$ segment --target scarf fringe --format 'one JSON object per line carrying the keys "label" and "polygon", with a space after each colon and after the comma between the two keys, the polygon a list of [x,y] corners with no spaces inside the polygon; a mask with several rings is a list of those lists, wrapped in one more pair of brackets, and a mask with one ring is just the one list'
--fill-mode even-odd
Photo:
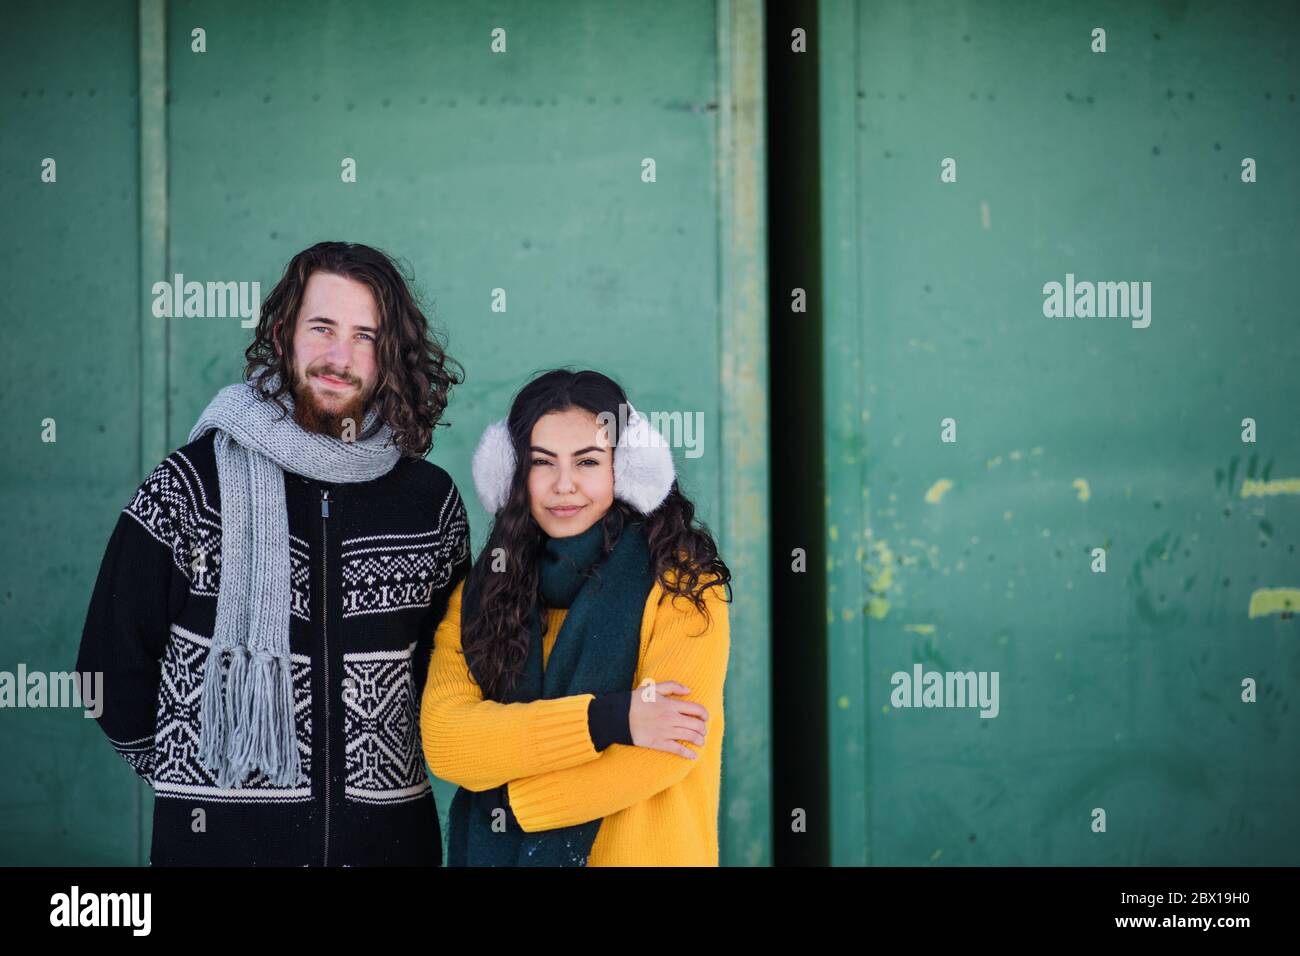
{"label": "scarf fringe", "polygon": [[301,782],[302,770],[294,714],[291,660],[263,651],[250,652],[244,647],[229,647],[210,651],[201,697],[200,761],[216,776],[217,785],[224,788],[241,786],[254,771],[261,770],[274,786],[291,786]]}

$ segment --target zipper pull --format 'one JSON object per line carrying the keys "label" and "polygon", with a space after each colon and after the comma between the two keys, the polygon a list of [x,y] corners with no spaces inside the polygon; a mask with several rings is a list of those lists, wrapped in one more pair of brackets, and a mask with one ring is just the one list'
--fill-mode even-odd
{"label": "zipper pull", "polygon": [[329,518],[329,490],[323,490],[322,492],[321,511],[322,518]]}

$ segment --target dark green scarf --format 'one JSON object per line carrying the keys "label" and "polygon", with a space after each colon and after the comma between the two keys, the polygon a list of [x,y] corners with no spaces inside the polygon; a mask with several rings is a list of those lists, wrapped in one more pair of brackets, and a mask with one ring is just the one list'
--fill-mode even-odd
{"label": "dark green scarf", "polygon": [[[547,539],[540,561],[539,589],[548,606],[569,608],[544,669],[540,615],[534,613],[529,651],[523,673],[512,688],[498,698],[502,703],[527,702],[588,693],[598,695],[632,689],[640,646],[640,628],[646,600],[655,580],[641,522],[624,522],[618,511],[612,534],[622,527],[612,551],[602,559],[603,536],[601,520],[579,536]],[[584,866],[602,820],[536,833],[525,833],[509,813],[497,814],[498,826],[493,830],[493,811],[501,808],[498,791],[472,792],[462,787],[456,792],[450,810],[447,863],[452,866]],[[467,582],[462,601],[462,634],[477,611],[478,597]],[[466,658],[471,672],[482,686],[473,661]]]}

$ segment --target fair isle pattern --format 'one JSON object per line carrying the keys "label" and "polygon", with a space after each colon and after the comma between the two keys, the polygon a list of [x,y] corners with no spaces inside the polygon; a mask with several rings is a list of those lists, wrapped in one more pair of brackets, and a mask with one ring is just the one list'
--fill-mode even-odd
{"label": "fair isle pattern", "polygon": [[291,615],[299,618],[305,622],[310,622],[310,544],[290,533],[291,595]]}
{"label": "fair isle pattern", "polygon": [[299,787],[273,787],[261,771],[254,772],[242,786],[235,788],[219,788],[214,777],[198,760],[200,726],[199,717],[204,668],[208,659],[211,640],[173,624],[162,662],[154,752],[153,785],[157,796],[238,803],[301,802],[311,800],[310,772],[311,764],[311,714],[310,657],[298,653],[291,656],[296,731],[304,778]]}
{"label": "fair isle pattern", "polygon": [[[310,623],[310,544],[291,533],[290,537],[291,615]],[[192,594],[208,596],[216,600],[220,585],[220,550],[221,540],[219,534],[206,540],[208,547],[205,555],[204,544],[195,545],[194,550],[203,556],[196,559],[191,569],[197,575],[193,577],[190,590]]]}
{"label": "fair isle pattern", "polygon": [[345,796],[355,801],[370,803],[396,803],[417,799],[432,789],[424,767],[419,743],[412,658],[416,644],[412,643],[405,651],[368,652],[344,654],[344,681],[346,760]]}
{"label": "fair isle pattern", "polygon": [[414,534],[386,534],[347,539],[342,542],[342,618],[430,606],[434,592],[447,584],[455,567],[467,556],[469,548],[468,523],[463,503],[454,487],[442,504],[437,525],[433,530]]}
{"label": "fair isle pattern", "polygon": [[[211,505],[193,463],[178,450],[157,466],[124,511],[137,521],[148,533],[172,552],[174,563],[190,582],[190,594],[216,599],[220,587],[221,539],[221,513]],[[310,622],[310,547],[308,542],[290,535],[290,552],[292,594],[291,615]]]}
{"label": "fair isle pattern", "polygon": [[191,581],[191,589],[201,593],[208,588],[207,576],[216,574],[216,562],[209,559],[214,552],[220,558],[220,512],[210,504],[197,471],[186,456],[177,450],[153,470],[124,511],[141,525],[152,537],[171,551],[175,565]]}
{"label": "fair isle pattern", "polygon": [[152,783],[151,779],[154,747],[154,735],[149,735],[132,741],[118,741],[110,737],[109,742],[117,752],[132,768],[139,776]]}

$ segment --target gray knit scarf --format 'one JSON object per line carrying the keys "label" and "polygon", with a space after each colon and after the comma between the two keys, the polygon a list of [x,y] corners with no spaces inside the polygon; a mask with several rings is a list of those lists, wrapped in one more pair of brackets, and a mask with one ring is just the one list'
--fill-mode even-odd
{"label": "gray knit scarf", "polygon": [[[292,417],[293,397],[282,396],[288,414],[246,382],[222,388],[201,415],[189,436],[190,442],[215,428],[214,447],[220,486],[221,518],[221,573],[215,629],[203,679],[200,716],[199,760],[215,774],[218,787],[241,786],[252,771],[259,770],[276,786],[294,786],[301,781],[302,773],[295,729],[289,631],[291,600],[290,554],[284,471],[331,483],[357,483],[383,477],[402,456],[386,423],[377,427],[378,411],[368,410],[355,442],[304,431]],[[278,388],[278,375],[266,378],[267,393]]]}

